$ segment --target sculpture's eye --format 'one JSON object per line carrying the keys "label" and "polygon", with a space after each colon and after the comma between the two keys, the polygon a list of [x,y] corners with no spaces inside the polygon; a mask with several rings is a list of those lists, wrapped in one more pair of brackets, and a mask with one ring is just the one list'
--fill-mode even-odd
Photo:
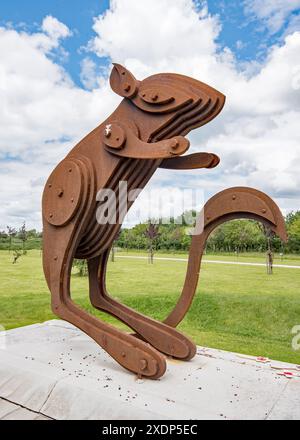
{"label": "sculpture's eye", "polygon": [[169,93],[163,90],[159,90],[154,88],[146,88],[139,91],[139,97],[145,102],[149,104],[153,104],[160,105],[171,103],[175,99],[169,91]]}

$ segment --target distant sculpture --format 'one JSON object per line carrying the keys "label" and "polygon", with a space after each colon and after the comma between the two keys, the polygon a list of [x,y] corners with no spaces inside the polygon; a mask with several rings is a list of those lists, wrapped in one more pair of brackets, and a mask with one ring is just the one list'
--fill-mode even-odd
{"label": "distant sculpture", "polygon": [[[202,126],[217,116],[223,107],[226,97],[207,85],[188,77],[176,74],[158,74],[141,81],[136,80],[130,72],[119,64],[115,64],[110,79],[112,90],[124,98],[111,116],[75,146],[62,162],[53,171],[46,184],[43,196],[43,265],[46,279],[51,292],[53,312],[61,318],[72,323],[90,336],[122,366],[139,375],[155,379],[163,375],[166,368],[165,354],[183,360],[190,360],[196,354],[196,345],[174,328],[183,319],[191,304],[197,285],[201,260],[207,238],[217,225],[235,218],[253,218],[263,222],[284,240],[286,236],[283,218],[277,206],[267,195],[253,189],[239,187],[226,190],[214,196],[206,203],[203,213],[204,228],[192,240],[185,283],[178,303],[163,323],[142,315],[111,298],[106,290],[106,270],[110,249],[121,227],[123,202],[118,183],[126,180],[129,190],[143,188],[158,168],[181,170],[212,168],[218,165],[219,159],[215,154],[203,152],[182,156],[189,147],[189,142],[184,136],[193,129]],[[128,334],[102,321],[79,307],[71,300],[70,281],[73,258],[88,260],[90,300],[93,306],[114,316],[134,330],[136,334]],[[103,189],[113,190],[116,195],[118,210],[116,220],[101,222],[103,200],[96,195]]]}

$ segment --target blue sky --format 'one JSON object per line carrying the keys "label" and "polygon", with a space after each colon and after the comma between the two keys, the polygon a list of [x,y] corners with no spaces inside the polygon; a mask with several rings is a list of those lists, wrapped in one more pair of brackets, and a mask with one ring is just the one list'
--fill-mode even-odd
{"label": "blue sky", "polygon": [[112,61],[123,64],[140,80],[153,73],[172,71],[192,76],[217,88],[227,96],[226,105],[220,116],[206,126],[190,134],[191,151],[211,151],[221,156],[221,164],[214,170],[184,173],[159,170],[149,184],[151,189],[202,188],[204,200],[223,188],[238,185],[255,187],[266,192],[277,201],[284,213],[300,208],[300,134],[299,129],[300,107],[300,0],[245,0],[241,1],[205,0],[81,0],[12,0],[0,2],[0,186],[6,190],[0,193],[0,230],[8,224],[18,227],[25,219],[30,227],[41,228],[40,202],[44,184],[50,172],[75,144],[113,111],[120,99],[110,90],[108,79]]}
{"label": "blue sky", "polygon": [[[28,30],[30,33],[36,31],[40,26],[44,17],[48,15],[52,15],[65,24],[72,30],[73,34],[72,38],[66,39],[63,46],[69,53],[68,60],[63,64],[76,83],[80,84],[79,74],[80,70],[80,61],[84,56],[83,52],[80,48],[85,46],[93,34],[92,25],[93,27],[93,18],[103,13],[109,6],[109,0],[100,1],[98,0],[33,0],[14,0],[8,2],[3,0],[0,4],[0,25],[11,23],[13,27]],[[97,61],[101,66],[102,62],[106,63],[106,60],[100,60],[99,57]],[[93,54],[89,55],[94,58]]]}
{"label": "blue sky", "polygon": [[[63,61],[63,65],[77,84],[82,86],[80,79],[80,62],[86,55],[85,48],[88,42],[95,34],[92,29],[94,18],[105,12],[109,7],[109,0],[45,0],[41,1],[35,0],[14,0],[0,3],[0,25],[10,24],[17,29],[23,29],[29,32],[33,32],[38,30],[44,17],[50,14],[69,27],[73,33],[72,37],[65,40],[62,45],[69,54],[68,59]],[[270,47],[275,43],[280,42],[291,17],[300,16],[300,8],[295,8],[276,33],[270,33],[267,26],[254,14],[246,14],[244,2],[239,0],[207,0],[208,13],[219,16],[222,27],[220,34],[217,40],[221,47],[229,47],[235,54],[238,60],[243,61],[261,60],[265,58]],[[95,61],[99,67],[109,63],[109,59],[97,57],[94,53],[89,52],[89,57]]]}

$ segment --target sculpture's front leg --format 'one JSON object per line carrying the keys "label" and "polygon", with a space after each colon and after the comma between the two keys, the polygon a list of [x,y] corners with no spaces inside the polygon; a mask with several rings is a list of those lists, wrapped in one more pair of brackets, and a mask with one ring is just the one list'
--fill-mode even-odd
{"label": "sculpture's front leg", "polygon": [[190,339],[176,330],[160,322],[143,315],[119,302],[110,297],[106,289],[106,278],[107,262],[109,254],[109,249],[104,254],[91,260],[88,263],[90,284],[90,298],[92,305],[96,308],[107,312],[116,317],[138,333],[139,336],[158,350],[167,355],[186,361],[192,359],[196,353],[196,346]]}

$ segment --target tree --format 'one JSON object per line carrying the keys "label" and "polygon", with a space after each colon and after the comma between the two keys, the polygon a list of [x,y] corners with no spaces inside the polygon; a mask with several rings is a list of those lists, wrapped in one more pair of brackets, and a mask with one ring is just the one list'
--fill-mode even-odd
{"label": "tree", "polygon": [[181,228],[177,227],[173,232],[171,235],[172,243],[174,251],[175,250],[181,249],[182,245],[182,240],[184,232],[183,228]]}
{"label": "tree", "polygon": [[9,252],[11,252],[12,244],[13,237],[15,237],[17,233],[16,229],[12,227],[8,226],[7,225],[7,229],[9,238]]}
{"label": "tree", "polygon": [[272,242],[273,237],[274,239],[274,234],[270,227],[266,226],[265,224],[259,223],[259,226],[264,235],[267,244],[266,249],[266,262],[267,274],[272,275],[273,273],[273,252],[272,247],[273,249]]}
{"label": "tree", "polygon": [[300,211],[297,211],[297,212],[288,214],[286,219],[287,229],[289,239],[288,242],[288,250],[291,252],[300,252]]}
{"label": "tree", "polygon": [[270,228],[265,227],[265,232],[267,240],[267,250],[266,254],[267,264],[267,274],[272,275],[273,273],[273,259],[272,244],[272,240],[273,234]]}
{"label": "tree", "polygon": [[87,262],[86,260],[78,259],[74,259],[73,266],[77,268],[78,269],[78,273],[80,277],[82,277],[87,276],[88,272]]}
{"label": "tree", "polygon": [[149,221],[148,225],[144,233],[148,240],[148,247],[149,257],[148,259],[149,263],[153,264],[154,254],[154,250],[153,246],[155,241],[159,235],[159,225],[156,225]]}
{"label": "tree", "polygon": [[19,250],[15,250],[14,252],[14,256],[12,264],[16,264],[18,259],[20,258],[22,254]]}
{"label": "tree", "polygon": [[112,245],[111,250],[111,261],[114,262],[115,262],[116,245],[118,240],[120,236],[120,231],[119,231],[116,236],[115,240]]}
{"label": "tree", "polygon": [[22,242],[23,256],[26,253],[25,246],[27,239],[27,233],[25,220],[19,230],[19,231],[18,235]]}
{"label": "tree", "polygon": [[131,247],[134,240],[134,234],[129,228],[124,235],[124,243],[127,251],[127,253],[130,247]]}

